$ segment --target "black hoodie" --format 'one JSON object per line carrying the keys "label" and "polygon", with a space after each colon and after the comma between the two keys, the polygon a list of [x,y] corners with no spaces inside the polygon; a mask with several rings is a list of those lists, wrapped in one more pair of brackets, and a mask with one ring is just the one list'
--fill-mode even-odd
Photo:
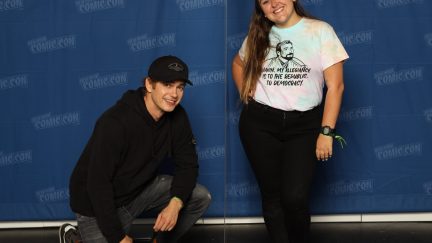
{"label": "black hoodie", "polygon": [[73,211],[79,214],[96,218],[99,228],[110,243],[118,243],[125,235],[117,214],[117,208],[126,205],[131,202],[156,175],[157,170],[162,160],[168,156],[172,157],[175,164],[174,177],[171,190],[171,194],[186,202],[195,185],[198,172],[198,165],[194,139],[189,121],[185,111],[179,104],[173,112],[165,113],[157,123],[148,112],[144,103],[142,88],[127,91],[115,105],[102,114],[96,124],[92,135],[79,159],[70,179],[70,204]]}

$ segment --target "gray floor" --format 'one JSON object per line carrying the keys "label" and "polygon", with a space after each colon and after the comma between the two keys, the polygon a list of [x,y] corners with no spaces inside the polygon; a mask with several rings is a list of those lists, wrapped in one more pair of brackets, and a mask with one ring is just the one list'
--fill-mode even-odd
{"label": "gray floor", "polygon": [[[432,222],[413,223],[409,223],[316,223],[312,224],[312,237],[313,243],[432,243]],[[247,225],[243,224],[241,225],[196,225],[182,239],[181,243],[265,243],[269,243],[269,241],[264,225],[260,224],[253,224]],[[40,228],[36,229],[0,229],[0,243],[54,243],[58,242],[58,228]],[[138,239],[134,242],[146,242],[143,239],[149,236],[151,231],[151,225],[133,225],[132,234]]]}

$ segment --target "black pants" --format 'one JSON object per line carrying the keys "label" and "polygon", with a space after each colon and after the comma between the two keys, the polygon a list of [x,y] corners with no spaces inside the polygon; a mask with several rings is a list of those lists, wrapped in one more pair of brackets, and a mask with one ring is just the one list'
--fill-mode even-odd
{"label": "black pants", "polygon": [[249,104],[245,105],[240,116],[239,126],[240,136],[244,149],[252,167],[261,191],[263,215],[269,234],[275,243],[302,243],[307,242],[310,228],[309,197],[315,166],[317,160],[315,154],[317,136],[321,125],[322,109],[318,107],[306,112],[292,111],[283,111],[263,105],[251,100]]}

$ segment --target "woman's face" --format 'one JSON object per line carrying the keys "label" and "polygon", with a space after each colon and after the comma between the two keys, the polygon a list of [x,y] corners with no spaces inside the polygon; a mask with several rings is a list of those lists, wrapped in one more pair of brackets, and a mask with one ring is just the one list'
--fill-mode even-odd
{"label": "woman's face", "polygon": [[297,0],[257,0],[266,18],[273,22],[276,26],[281,27],[289,27],[293,25],[298,22],[302,18],[294,11],[294,2]]}

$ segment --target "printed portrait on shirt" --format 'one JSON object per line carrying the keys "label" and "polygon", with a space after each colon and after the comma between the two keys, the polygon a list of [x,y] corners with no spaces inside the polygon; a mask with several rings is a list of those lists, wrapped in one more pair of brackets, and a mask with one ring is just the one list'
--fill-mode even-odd
{"label": "printed portrait on shirt", "polygon": [[262,79],[266,80],[265,84],[272,86],[276,85],[277,86],[302,86],[304,81],[307,77],[307,75],[310,71],[310,69],[300,58],[296,56],[294,44],[291,40],[284,40],[277,43],[275,47],[270,49],[267,57],[271,57],[264,62],[263,67]]}
{"label": "printed portrait on shirt", "polygon": [[275,51],[276,56],[272,58],[266,60],[264,64],[265,67],[274,68],[300,67],[307,66],[300,59],[295,56],[294,46],[292,42],[289,40],[284,40],[286,41],[279,42],[276,46]]}

